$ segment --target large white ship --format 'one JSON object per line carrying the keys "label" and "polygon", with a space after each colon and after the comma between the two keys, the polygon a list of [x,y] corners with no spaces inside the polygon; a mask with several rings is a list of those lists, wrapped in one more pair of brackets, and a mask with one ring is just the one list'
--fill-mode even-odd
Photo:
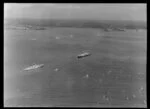
{"label": "large white ship", "polygon": [[85,52],[83,53],[78,55],[77,57],[78,59],[81,58],[88,56],[92,55],[91,54],[87,52]]}
{"label": "large white ship", "polygon": [[25,71],[32,70],[39,68],[45,67],[44,66],[44,64],[38,64],[40,65],[35,64],[33,65],[28,67],[24,69]]}

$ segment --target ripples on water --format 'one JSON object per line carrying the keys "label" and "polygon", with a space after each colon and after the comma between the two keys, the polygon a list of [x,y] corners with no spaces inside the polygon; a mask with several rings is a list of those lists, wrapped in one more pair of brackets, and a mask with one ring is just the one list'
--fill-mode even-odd
{"label": "ripples on water", "polygon": [[[6,77],[4,82],[5,86],[5,104],[9,106],[10,105],[16,106],[20,105],[25,106],[96,106],[100,107],[107,106],[132,106],[138,104],[144,105],[146,101],[145,89],[146,87],[145,80],[145,76],[140,74],[146,74],[145,61],[133,61],[143,54],[137,55],[135,53],[122,55],[123,50],[127,50],[131,51],[134,49],[138,49],[139,46],[143,47],[143,45],[136,45],[129,47],[132,44],[130,43],[126,46],[119,43],[119,40],[123,40],[125,39],[120,39],[115,42],[111,40],[112,36],[107,41],[100,36],[99,40],[93,38],[93,43],[89,43],[85,41],[85,45],[82,44],[83,36],[80,41],[73,45],[62,38],[59,39],[59,41],[49,35],[55,36],[56,31],[61,31],[63,33],[61,29],[59,30],[53,30],[41,33],[42,37],[40,36],[35,40],[29,40],[31,35],[33,39],[37,34],[38,36],[37,32],[27,32],[21,30],[19,33],[14,31],[8,32],[7,41],[9,37],[14,37],[16,36],[17,40],[13,39],[15,41],[8,41],[5,47],[7,54],[7,58],[5,58],[5,74],[8,78]],[[46,65],[42,69],[35,71],[27,72],[23,72],[22,69],[26,66],[33,64],[33,63],[37,63]],[[86,49],[87,51],[89,48],[92,53],[91,57],[85,58],[80,60],[76,59],[77,54]],[[75,43],[76,35],[81,34],[76,31],[76,34],[69,40]],[[109,48],[113,48],[115,45],[116,49],[107,49]],[[130,59],[127,58],[129,54]],[[141,48],[139,52],[142,52]],[[142,72],[139,74],[136,72]],[[52,44],[50,40],[52,40]]]}

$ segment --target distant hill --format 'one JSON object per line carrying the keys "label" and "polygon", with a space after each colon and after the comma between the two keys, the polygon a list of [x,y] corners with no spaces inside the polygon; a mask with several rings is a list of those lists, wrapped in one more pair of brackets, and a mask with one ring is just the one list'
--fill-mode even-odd
{"label": "distant hill", "polygon": [[43,19],[42,20],[38,19],[6,19],[4,20],[4,24],[5,26],[12,25],[19,25],[23,26],[28,25],[44,27],[68,27],[85,28],[100,28],[104,29],[109,28],[117,28],[134,29],[146,29],[147,27],[147,26],[146,22],[138,21],[119,21],[97,20],[70,20],[54,19],[48,19],[50,20],[46,19],[47,20]]}

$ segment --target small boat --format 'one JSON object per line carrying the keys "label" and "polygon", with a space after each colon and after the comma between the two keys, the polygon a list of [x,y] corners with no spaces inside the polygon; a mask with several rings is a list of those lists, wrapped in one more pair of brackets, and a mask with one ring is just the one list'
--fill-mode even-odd
{"label": "small boat", "polygon": [[32,70],[39,68],[45,67],[44,66],[44,64],[38,64],[40,65],[35,64],[31,66],[24,69],[25,71]]}
{"label": "small boat", "polygon": [[86,57],[92,55],[90,53],[86,52],[84,53],[80,54],[76,57],[79,59],[80,58]]}

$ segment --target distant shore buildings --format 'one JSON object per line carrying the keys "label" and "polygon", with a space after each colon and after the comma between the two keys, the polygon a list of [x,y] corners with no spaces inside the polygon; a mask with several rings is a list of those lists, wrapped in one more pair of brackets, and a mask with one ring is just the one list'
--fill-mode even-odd
{"label": "distant shore buildings", "polygon": [[126,29],[124,28],[119,28],[113,27],[110,27],[102,29],[107,32],[112,31],[126,31]]}
{"label": "distant shore buildings", "polygon": [[44,27],[34,26],[28,25],[22,26],[18,25],[20,26],[16,26],[8,25],[10,26],[6,26],[5,29],[14,29],[27,30],[45,30],[45,28]]}

